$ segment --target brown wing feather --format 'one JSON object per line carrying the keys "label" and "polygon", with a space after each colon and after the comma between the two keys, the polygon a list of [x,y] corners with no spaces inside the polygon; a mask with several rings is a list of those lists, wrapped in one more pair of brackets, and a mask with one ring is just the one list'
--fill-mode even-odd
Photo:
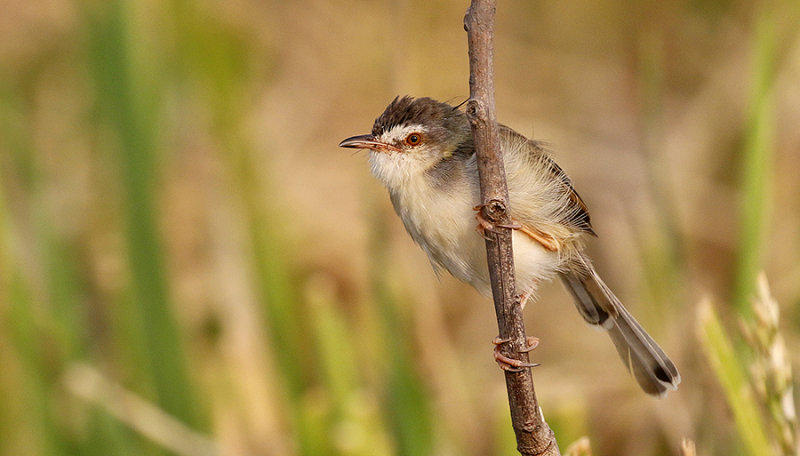
{"label": "brown wing feather", "polygon": [[[556,190],[561,196],[552,196],[556,199],[563,199],[565,207],[560,207],[555,214],[551,214],[550,226],[531,226],[516,220],[517,224],[523,227],[519,230],[539,243],[546,249],[552,251],[561,251],[565,245],[564,241],[575,234],[583,233],[595,235],[591,225],[591,220],[586,204],[574,188],[570,179],[560,166],[551,158],[544,143],[526,138],[507,126],[500,125],[500,134],[506,138],[502,139],[512,144],[519,141],[527,143],[527,147],[519,150],[526,150],[530,155],[530,165],[538,167],[549,174],[549,178],[556,184]],[[558,229],[556,225],[560,225],[564,229]]]}
{"label": "brown wing feather", "polygon": [[536,154],[535,161],[542,164],[556,181],[560,182],[562,190],[567,196],[569,200],[569,206],[562,212],[563,216],[559,222],[566,226],[570,227],[587,234],[596,235],[591,225],[591,221],[587,206],[583,200],[574,188],[571,179],[555,161],[551,158],[545,143],[535,140],[528,139],[507,126],[501,124],[499,126],[502,133],[511,137],[515,137],[528,142],[531,146],[529,149],[531,154]]}
{"label": "brown wing feather", "polygon": [[[565,216],[562,222],[581,231],[592,235],[596,235],[591,225],[591,221],[587,206],[580,196],[574,188],[569,177],[556,162],[552,160],[549,156],[545,156],[544,162],[549,166],[549,170],[552,175],[562,183],[563,190],[567,195],[571,204],[564,212]],[[534,141],[538,149],[542,147],[540,144]]]}

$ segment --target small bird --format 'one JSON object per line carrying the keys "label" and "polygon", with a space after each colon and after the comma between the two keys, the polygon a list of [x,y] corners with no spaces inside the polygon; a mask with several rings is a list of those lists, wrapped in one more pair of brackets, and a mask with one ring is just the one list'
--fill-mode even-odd
{"label": "small bird", "polygon": [[[435,269],[444,268],[457,278],[471,285],[485,296],[491,294],[484,238],[476,232],[475,213],[481,201],[474,141],[466,114],[457,107],[431,99],[405,96],[395,98],[375,121],[371,134],[351,137],[341,141],[339,147],[368,149],[372,174],[387,187],[393,206],[411,237],[427,254]],[[558,275],[571,293],[580,314],[589,324],[607,331],[621,358],[646,393],[663,397],[670,390],[676,390],[681,378],[674,364],[627,310],[601,279],[584,252],[585,238],[594,235],[587,206],[575,190],[569,177],[553,160],[540,142],[530,140],[508,127],[499,124],[499,136],[509,195],[508,210],[513,222],[512,240],[517,288],[525,299],[535,293],[538,284]],[[479,230],[487,223],[479,218]]]}

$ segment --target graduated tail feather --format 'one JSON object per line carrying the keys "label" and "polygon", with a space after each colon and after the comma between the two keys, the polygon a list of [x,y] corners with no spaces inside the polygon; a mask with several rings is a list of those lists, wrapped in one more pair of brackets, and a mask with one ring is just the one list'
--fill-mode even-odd
{"label": "graduated tail feather", "polygon": [[561,278],[575,299],[576,307],[586,321],[591,324],[607,330],[622,360],[633,374],[640,386],[646,393],[662,397],[670,390],[676,390],[681,378],[674,364],[653,339],[645,331],[605,284],[588,261],[584,260],[586,272],[580,273],[576,272],[562,273]]}

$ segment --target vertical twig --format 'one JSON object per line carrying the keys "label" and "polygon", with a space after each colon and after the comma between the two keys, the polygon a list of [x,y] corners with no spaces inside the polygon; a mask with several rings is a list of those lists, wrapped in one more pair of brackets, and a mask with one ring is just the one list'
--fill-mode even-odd
{"label": "vertical twig", "polygon": [[[481,191],[482,213],[484,218],[495,225],[512,225],[507,211],[508,193],[499,142],[498,130],[495,112],[493,77],[493,52],[494,20],[496,5],[495,0],[473,0],[464,18],[464,25],[468,35],[470,72],[470,97],[466,112],[470,122],[476,148]],[[510,338],[510,343],[503,346],[512,348],[514,352],[503,354],[528,362],[528,354],[520,351],[527,345],[521,306],[515,290],[515,284],[511,229],[497,228],[494,232],[486,230],[487,257],[500,338]],[[545,421],[539,409],[530,368],[519,372],[506,372],[505,376],[513,427],[516,435],[518,451],[524,455],[560,455],[554,434]]]}

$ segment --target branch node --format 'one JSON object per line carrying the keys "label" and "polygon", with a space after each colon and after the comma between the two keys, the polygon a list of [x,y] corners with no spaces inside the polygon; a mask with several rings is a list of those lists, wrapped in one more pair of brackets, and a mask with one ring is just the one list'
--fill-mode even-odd
{"label": "branch node", "polygon": [[468,118],[472,122],[476,122],[486,118],[485,112],[482,112],[486,110],[481,109],[481,102],[473,98],[468,101],[466,107],[465,112]]}
{"label": "branch node", "polygon": [[507,212],[507,208],[505,202],[496,199],[492,199],[484,206],[487,218],[492,222],[497,223],[504,220],[504,218]]}
{"label": "branch node", "polygon": [[[514,348],[526,341],[521,302],[515,290],[512,238],[510,230],[514,227],[507,210],[508,193],[495,110],[492,62],[496,0],[472,0],[464,19],[464,26],[468,36],[470,71],[470,98],[465,109],[472,131],[477,159],[482,207],[479,215],[487,221],[487,225],[504,229],[496,231],[487,228],[487,258],[500,336],[505,337],[515,334]],[[506,371],[506,380],[511,416],[519,451],[524,455],[551,456],[560,454],[553,433],[544,420],[536,398],[531,371],[527,368],[520,372]],[[528,347],[516,350],[524,361],[516,361],[528,364]]]}

